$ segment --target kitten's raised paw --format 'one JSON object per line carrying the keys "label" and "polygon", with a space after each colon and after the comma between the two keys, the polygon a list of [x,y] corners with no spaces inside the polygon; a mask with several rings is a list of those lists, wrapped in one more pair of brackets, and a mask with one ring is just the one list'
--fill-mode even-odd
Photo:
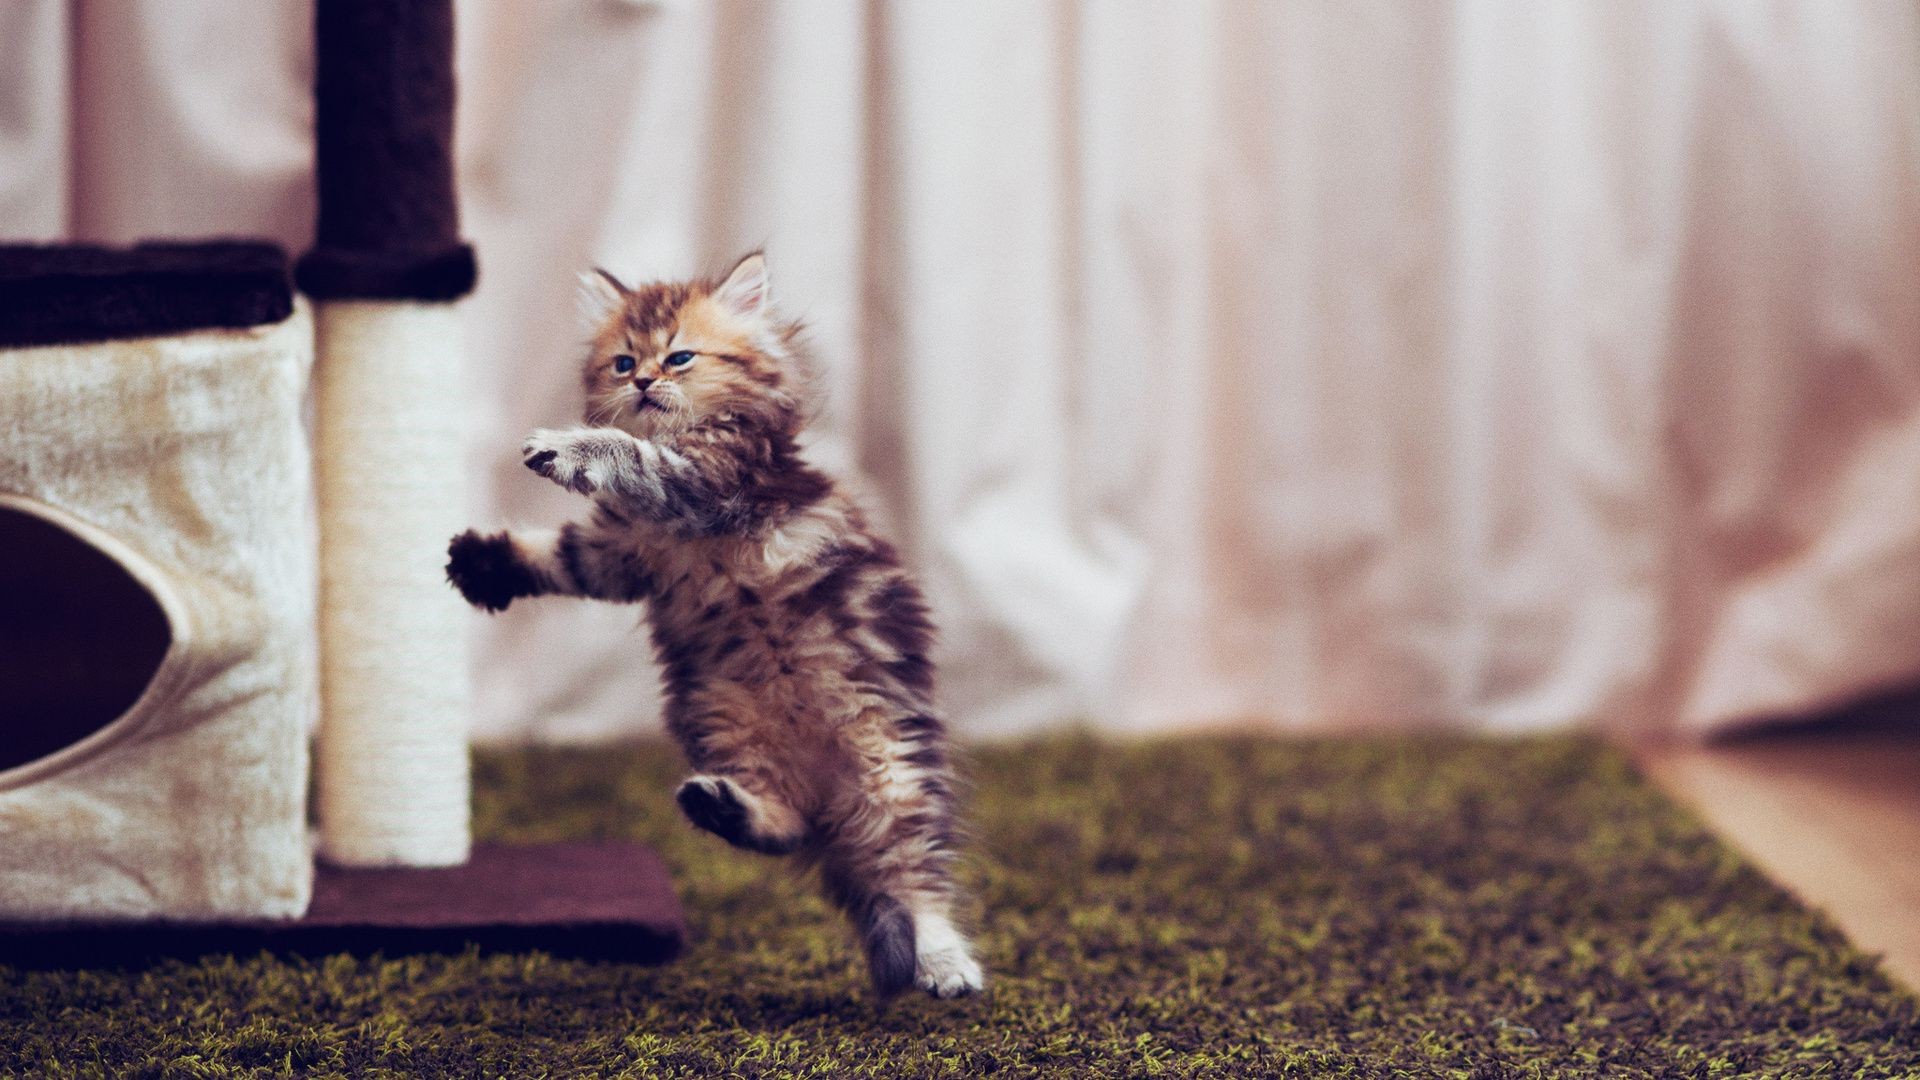
{"label": "kitten's raised paw", "polygon": [[563,431],[538,430],[522,442],[523,463],[531,470],[579,494],[592,494],[600,487],[593,476],[586,455],[582,453],[577,434]]}
{"label": "kitten's raised paw", "polygon": [[504,532],[483,536],[472,529],[453,537],[449,547],[449,559],[446,570],[448,579],[473,606],[492,612],[504,611],[515,598],[530,594],[532,585],[531,576],[516,554],[510,535]]}
{"label": "kitten's raised paw", "polygon": [[736,844],[747,834],[748,813],[733,784],[721,777],[695,776],[683,782],[676,793],[676,799],[683,812],[694,825]]}
{"label": "kitten's raised paw", "polygon": [[916,985],[935,997],[947,999],[970,995],[981,991],[984,986],[984,974],[978,963],[963,947],[956,946],[921,953],[917,960]]}
{"label": "kitten's raised paw", "polygon": [[683,782],[676,794],[676,799],[683,812],[694,825],[715,835],[738,847],[770,855],[788,854],[797,846],[797,839],[759,835],[754,829],[747,796],[731,781],[721,777],[695,776]]}

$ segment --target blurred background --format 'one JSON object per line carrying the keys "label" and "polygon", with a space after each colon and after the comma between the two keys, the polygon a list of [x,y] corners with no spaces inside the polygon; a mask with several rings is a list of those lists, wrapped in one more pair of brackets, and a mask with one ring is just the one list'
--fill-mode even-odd
{"label": "blurred background", "polygon": [[[1643,736],[1707,734],[1834,707],[1920,678],[1920,8],[1907,0],[1713,0],[943,3],[559,0],[461,7],[461,179],[465,227],[482,260],[465,365],[445,385],[471,403],[471,516],[476,524],[557,522],[580,506],[519,467],[522,434],[578,417],[573,273],[597,263],[629,280],[711,273],[765,244],[778,303],[809,318],[828,379],[816,453],[865,481],[930,589],[944,632],[945,697],[960,733],[988,737],[1074,720],[1120,731],[1249,722],[1287,730],[1597,728]],[[311,5],[200,0],[8,0],[0,6],[0,230],[15,238],[98,240],[246,232],[304,250],[313,233]],[[657,679],[635,609],[548,600],[474,622],[479,738],[547,741],[653,730]]]}

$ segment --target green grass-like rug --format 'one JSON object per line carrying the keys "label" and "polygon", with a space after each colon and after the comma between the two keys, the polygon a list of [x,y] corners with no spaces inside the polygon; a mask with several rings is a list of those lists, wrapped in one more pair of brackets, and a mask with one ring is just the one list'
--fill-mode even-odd
{"label": "green grass-like rug", "polygon": [[876,1008],[841,923],[778,863],[734,853],[680,822],[667,794],[681,767],[666,746],[482,754],[479,763],[478,831],[505,841],[622,834],[655,842],[676,870],[697,938],[685,958],[661,969],[552,959],[541,954],[296,960],[260,955],[119,971],[0,971],[0,1072],[6,1075],[689,1076],[1575,1076],[1920,1076],[1920,1008],[1827,923],[1774,887],[1638,778],[1621,754],[1590,741],[1188,739],[1122,745],[1062,736],[974,754],[976,853],[966,872],[984,905],[981,944],[994,981],[986,998],[945,1004],[915,996]]}

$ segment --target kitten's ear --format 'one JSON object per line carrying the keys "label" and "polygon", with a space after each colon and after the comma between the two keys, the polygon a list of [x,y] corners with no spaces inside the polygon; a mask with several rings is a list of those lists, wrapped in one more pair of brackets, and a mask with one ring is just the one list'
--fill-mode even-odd
{"label": "kitten's ear", "polygon": [[770,300],[770,290],[765,257],[757,251],[743,257],[713,294],[715,299],[729,310],[740,316],[755,317],[764,314]]}
{"label": "kitten's ear", "polygon": [[626,300],[630,293],[614,276],[599,267],[578,275],[577,299],[580,316],[588,327],[598,329]]}

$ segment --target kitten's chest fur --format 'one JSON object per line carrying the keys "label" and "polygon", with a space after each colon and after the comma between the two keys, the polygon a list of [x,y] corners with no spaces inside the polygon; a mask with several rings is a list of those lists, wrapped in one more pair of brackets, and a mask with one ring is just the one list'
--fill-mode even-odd
{"label": "kitten's chest fur", "polygon": [[649,622],[666,683],[668,725],[687,742],[726,733],[771,742],[789,742],[923,709],[932,684],[926,653],[932,637],[919,591],[900,567],[892,547],[868,531],[857,506],[837,495],[747,536],[689,539],[641,522],[619,527],[651,577],[648,599]]}

